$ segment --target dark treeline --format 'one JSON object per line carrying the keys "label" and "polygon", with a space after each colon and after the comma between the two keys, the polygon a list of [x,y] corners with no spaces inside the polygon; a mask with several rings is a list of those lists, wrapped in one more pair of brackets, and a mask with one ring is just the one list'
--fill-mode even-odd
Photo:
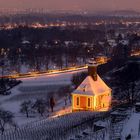
{"label": "dark treeline", "polygon": [[[78,30],[72,28],[68,28],[64,30],[63,30],[59,28],[37,29],[25,27],[21,27],[10,30],[1,30],[0,33],[0,44],[1,52],[0,50],[1,55],[0,58],[3,59],[3,58],[8,60],[10,64],[10,69],[12,70],[11,66],[12,67],[13,67],[15,71],[20,72],[21,66],[22,65],[29,65],[30,68],[36,70],[41,70],[42,66],[45,70],[50,68],[49,65],[53,68],[53,67],[62,68],[70,66],[73,66],[81,64],[86,64],[87,57],[88,58],[92,57],[95,55],[99,53],[104,53],[104,48],[100,44],[99,45],[97,40],[101,39],[99,38],[104,38],[104,31],[94,30],[84,29]],[[96,41],[97,43],[94,42]]]}
{"label": "dark treeline", "polygon": [[[32,45],[27,47],[19,48],[20,49],[14,48],[10,49],[7,53],[7,57],[9,61],[10,59],[10,65],[14,67],[18,67],[23,64],[28,65],[33,69],[40,70],[42,66],[43,67],[48,70],[50,68],[49,65],[52,66],[56,65],[55,66],[60,69],[65,67],[78,65],[82,65],[87,63],[86,61],[87,59],[92,57],[101,52],[104,52],[104,50],[102,46],[91,46],[89,45],[85,46],[77,42],[73,43],[69,43],[67,47],[66,46],[65,44],[61,43],[61,46],[58,41],[58,44],[52,43],[51,47],[43,47],[43,45]],[[18,68],[17,69],[16,71],[19,71]]]}
{"label": "dark treeline", "polygon": [[82,41],[92,42],[92,41],[100,38],[104,38],[104,31],[99,30],[81,29],[82,30],[78,29],[68,28],[64,30],[63,30],[59,28],[38,29],[37,29],[25,27],[20,27],[10,30],[0,30],[0,46],[1,48],[12,47],[21,47],[21,43],[23,39],[25,39],[33,43],[43,43],[46,41],[58,40],[63,41],[67,41],[65,40],[72,41],[79,41],[84,42]]}
{"label": "dark treeline", "polygon": [[[21,72],[22,66],[28,67],[28,70],[46,70],[55,68],[59,68],[59,69],[71,66],[82,65],[86,64],[88,59],[94,57],[100,53],[101,54],[106,55],[115,59],[125,59],[129,56],[132,49],[139,49],[139,43],[140,37],[137,35],[129,35],[125,38],[130,42],[128,45],[124,45],[119,42],[123,39],[120,35],[117,37],[114,36],[114,33],[110,33],[111,37],[117,42],[117,46],[113,47],[109,44],[105,37],[105,31],[100,29],[100,30],[73,28],[68,27],[64,29],[55,27],[51,28],[39,29],[32,28],[20,26],[20,27],[9,30],[0,30],[0,60],[4,59],[7,64],[10,71],[14,71]],[[4,68],[6,69],[6,65]],[[2,70],[5,71],[7,70]]]}

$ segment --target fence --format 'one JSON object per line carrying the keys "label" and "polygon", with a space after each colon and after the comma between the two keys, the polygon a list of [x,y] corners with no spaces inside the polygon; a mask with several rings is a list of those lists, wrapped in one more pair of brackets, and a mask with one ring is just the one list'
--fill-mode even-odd
{"label": "fence", "polygon": [[[20,128],[13,129],[5,131],[3,135],[0,135],[0,140],[40,140],[53,140],[58,139],[60,138],[61,140],[65,139],[68,135],[73,134],[73,133],[79,131],[82,127],[82,129],[86,127],[90,122],[92,120],[95,118],[100,118],[100,117],[105,115],[105,113],[86,112],[76,112],[67,115],[55,118],[46,119],[36,122],[21,126]],[[80,128],[78,127],[76,126],[80,126]]]}

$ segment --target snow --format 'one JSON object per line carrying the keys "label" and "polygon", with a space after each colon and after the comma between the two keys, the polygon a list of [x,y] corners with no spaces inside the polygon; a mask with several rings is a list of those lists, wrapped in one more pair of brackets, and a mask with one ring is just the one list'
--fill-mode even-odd
{"label": "snow", "polygon": [[[30,140],[36,140],[40,139],[41,140],[52,139],[56,139],[60,140],[65,139],[65,140],[71,135],[77,135],[77,132],[82,129],[87,127],[90,120],[90,124],[93,117],[98,117],[104,114],[102,113],[98,114],[95,112],[74,112],[76,113],[72,113],[59,117],[44,119],[23,125],[20,128],[8,130],[9,131],[5,131],[4,135],[0,135],[0,139],[3,140],[19,140],[23,139]],[[89,136],[95,135],[95,133],[90,133],[93,134]],[[80,128],[80,124],[83,124],[82,128],[81,126]],[[85,120],[88,120],[86,123]]]}
{"label": "snow", "polygon": [[31,43],[27,40],[24,40],[23,39],[22,44],[28,44]]}
{"label": "snow", "polygon": [[[38,98],[40,98],[47,99],[49,94],[51,94],[51,92],[56,92],[60,87],[71,84],[71,78],[73,74],[83,71],[84,70],[79,70],[81,71],[76,71],[58,74],[54,74],[48,75],[44,74],[44,75],[31,78],[24,78],[18,79],[22,81],[22,83],[21,84],[11,89],[12,94],[6,96],[0,95],[0,108],[10,111],[13,113],[14,113],[15,119],[18,125],[21,125],[38,120],[42,119],[41,118],[40,116],[36,114],[32,116],[32,118],[27,119],[25,115],[20,113],[20,105],[23,101],[28,100],[34,100]],[[70,112],[71,112],[70,104],[67,104],[67,106],[64,105],[64,98],[60,98],[62,99],[58,99],[56,106],[54,109],[54,113],[49,115],[64,114]],[[48,117],[48,113],[45,113],[46,117]],[[69,103],[68,100],[67,102]],[[59,111],[62,110],[64,111]],[[65,110],[64,108],[65,106]]]}
{"label": "snow", "polygon": [[24,64],[22,64],[20,68],[20,73],[24,73],[23,74],[28,72],[29,68],[29,66]]}
{"label": "snow", "polygon": [[95,82],[91,76],[87,76],[86,78],[81,84],[73,93],[74,94],[81,94],[86,95],[84,94],[89,95],[97,95],[107,92],[105,91],[109,91],[109,94],[111,90],[104,82],[100,77],[98,74],[97,78],[97,82],[96,80]]}
{"label": "snow", "polygon": [[[70,138],[79,139],[75,137],[82,136],[83,140],[88,140],[92,138],[94,140],[94,138],[98,133],[93,133],[93,132],[89,125],[86,121],[90,118],[90,124],[94,122],[95,125],[105,127],[106,131],[105,140],[109,140],[109,122],[105,119],[101,121],[93,122],[96,117],[92,117],[97,113],[93,112],[83,112],[71,113],[71,104],[68,100],[65,107],[64,97],[57,101],[57,105],[54,109],[54,113],[49,114],[49,118],[47,112],[44,115],[44,117],[40,117],[39,115],[32,115],[32,117],[27,119],[25,115],[19,113],[19,108],[21,101],[25,99],[36,98],[37,96],[44,97],[48,94],[49,89],[53,91],[57,90],[57,89],[63,85],[67,85],[71,84],[71,79],[72,75],[77,72],[70,72],[66,73],[56,74],[39,76],[34,78],[22,78],[23,83],[12,89],[12,94],[7,96],[0,96],[0,106],[5,109],[13,112],[15,116],[15,120],[20,128],[17,129],[17,131],[13,131],[13,129],[9,130],[2,136],[0,134],[0,140],[16,140],[27,139],[31,140],[31,138],[35,140],[46,140],[46,137],[55,136],[62,136],[62,131],[66,130],[70,130],[69,134],[65,138],[65,135],[63,139]],[[138,132],[140,128],[140,113],[133,113],[123,124],[123,129],[121,134],[122,138],[121,140],[125,140],[125,138],[128,134],[132,134],[132,140],[140,140],[140,136],[138,136]],[[100,93],[103,91],[100,90],[101,86],[97,86],[94,82],[99,82],[102,86],[102,82],[105,84],[99,76],[98,79],[100,81],[95,81],[90,77],[88,77],[87,81],[81,86],[81,90],[84,86],[89,84],[93,81],[98,90],[91,93]],[[85,126],[80,124],[82,121],[87,124]],[[83,135],[83,132],[87,132],[88,136]],[[115,111],[111,114],[117,114],[119,111]],[[102,138],[102,133],[99,132],[99,134]],[[88,85],[85,90],[89,90]],[[74,129],[75,130],[71,130],[71,128]],[[124,111],[121,112],[125,113]],[[109,87],[106,88],[109,89]],[[92,91],[92,86],[91,89]]]}
{"label": "snow", "polygon": [[122,40],[118,42],[122,44],[124,45],[128,45],[129,44],[129,40]]}
{"label": "snow", "polygon": [[50,83],[48,82],[53,82],[54,84],[54,82],[58,84],[60,83],[58,82],[64,82],[64,83],[68,81],[69,82],[70,82],[72,75],[79,72],[85,71],[85,69],[81,70],[79,70],[75,71],[67,72],[55,74],[48,74],[50,75],[46,74],[39,76],[27,78],[20,78],[20,81],[21,79],[24,83],[24,81],[32,83],[35,82],[45,82],[43,81]]}
{"label": "snow", "polygon": [[140,113],[135,113],[133,114],[132,115],[128,121],[129,122],[125,124],[122,132],[122,140],[125,140],[125,137],[129,135],[130,133],[132,137],[132,140],[140,140]]}
{"label": "snow", "polygon": [[[24,79],[22,84],[12,89],[13,94],[12,94],[8,96],[1,96],[0,100],[1,102],[1,107],[11,111],[15,114],[15,121],[18,123],[19,127],[16,131],[11,128],[5,132],[5,133],[2,137],[0,134],[0,139],[3,140],[19,140],[23,139],[30,140],[34,139],[35,140],[39,140],[37,139],[44,140],[48,139],[51,137],[60,139],[62,138],[67,140],[72,139],[78,139],[79,136],[85,140],[88,140],[92,138],[94,140],[98,135],[102,140],[103,136],[105,140],[108,140],[110,135],[110,128],[109,130],[110,123],[109,119],[100,120],[99,116],[105,114],[103,113],[91,112],[85,111],[87,112],[75,112],[71,113],[71,104],[68,99],[67,101],[67,105],[65,106],[64,98],[62,98],[57,102],[57,106],[54,109],[54,113],[50,113],[49,117],[47,113],[45,113],[43,118],[38,115],[32,115],[32,117],[27,119],[25,116],[20,113],[19,112],[19,106],[21,102],[21,98],[17,100],[11,100],[16,96],[23,95],[24,93],[25,92],[19,90],[19,88],[25,86],[29,86],[33,87],[33,85],[36,87],[38,83],[41,87],[42,86],[42,82],[41,84],[40,81],[44,81],[45,85],[45,83],[47,87],[47,82],[46,82],[44,77],[37,77],[39,78]],[[140,138],[138,135],[139,126],[140,122],[140,113],[133,113],[123,124],[123,129],[121,134],[122,138],[121,140],[125,140],[126,136],[131,133],[132,135],[133,140],[139,140]],[[49,77],[48,81],[49,83],[49,79],[53,81],[53,76],[56,78],[58,76],[58,79],[63,79],[62,81],[66,78],[67,80],[71,79],[68,77],[72,75],[54,75],[50,76]],[[100,130],[96,132],[93,131],[92,127],[89,127],[89,124],[91,124],[94,123],[94,125],[105,127],[105,129]],[[68,132],[64,135],[61,135],[65,132],[63,131]],[[117,110],[112,113],[118,113],[118,111]],[[48,83],[49,86],[51,85],[54,86],[52,84]],[[33,79],[33,84],[32,82]]]}
{"label": "snow", "polygon": [[140,102],[138,102],[134,105],[136,105],[140,106]]}

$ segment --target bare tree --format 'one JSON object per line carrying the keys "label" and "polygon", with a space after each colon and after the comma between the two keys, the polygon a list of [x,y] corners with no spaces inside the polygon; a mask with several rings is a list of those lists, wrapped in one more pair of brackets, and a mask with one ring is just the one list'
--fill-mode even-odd
{"label": "bare tree", "polygon": [[46,110],[46,102],[42,99],[37,99],[33,106],[34,110],[35,108],[39,114],[41,114],[42,117],[43,115]]}
{"label": "bare tree", "polygon": [[74,74],[71,80],[72,84],[73,84],[74,88],[77,88],[85,78],[86,78],[87,74],[86,72],[84,72],[80,73]]}
{"label": "bare tree", "polygon": [[124,98],[128,100],[129,102],[133,104],[136,100],[138,91],[139,90],[138,85],[139,84],[137,84],[140,79],[140,75],[139,70],[140,72],[140,67],[138,63],[130,62],[132,63],[128,63],[123,69],[119,70],[114,73],[114,83],[115,87],[121,91],[121,94],[119,95],[121,99]]}
{"label": "bare tree", "polygon": [[32,108],[32,103],[29,99],[29,101],[24,101],[21,105],[20,113],[21,111],[21,113],[25,113],[27,118],[29,117],[29,113],[31,112]]}
{"label": "bare tree", "polygon": [[65,106],[66,104],[67,106],[67,103],[68,99],[71,104],[71,93],[73,89],[71,88],[72,87],[68,85],[66,86],[61,87],[58,91],[59,96],[64,97]]}
{"label": "bare tree", "polygon": [[[2,136],[5,130],[6,125],[10,125],[14,126],[16,125],[15,124],[13,120],[14,117],[12,113],[8,111],[2,110],[0,110],[0,130],[2,134]],[[13,125],[13,124],[14,124],[14,125]]]}

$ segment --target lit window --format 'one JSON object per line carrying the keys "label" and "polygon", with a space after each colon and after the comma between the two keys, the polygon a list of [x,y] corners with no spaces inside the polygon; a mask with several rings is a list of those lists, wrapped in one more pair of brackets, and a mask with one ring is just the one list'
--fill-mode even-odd
{"label": "lit window", "polygon": [[77,106],[79,106],[79,97],[77,97]]}
{"label": "lit window", "polygon": [[88,107],[90,107],[90,98],[88,98]]}

